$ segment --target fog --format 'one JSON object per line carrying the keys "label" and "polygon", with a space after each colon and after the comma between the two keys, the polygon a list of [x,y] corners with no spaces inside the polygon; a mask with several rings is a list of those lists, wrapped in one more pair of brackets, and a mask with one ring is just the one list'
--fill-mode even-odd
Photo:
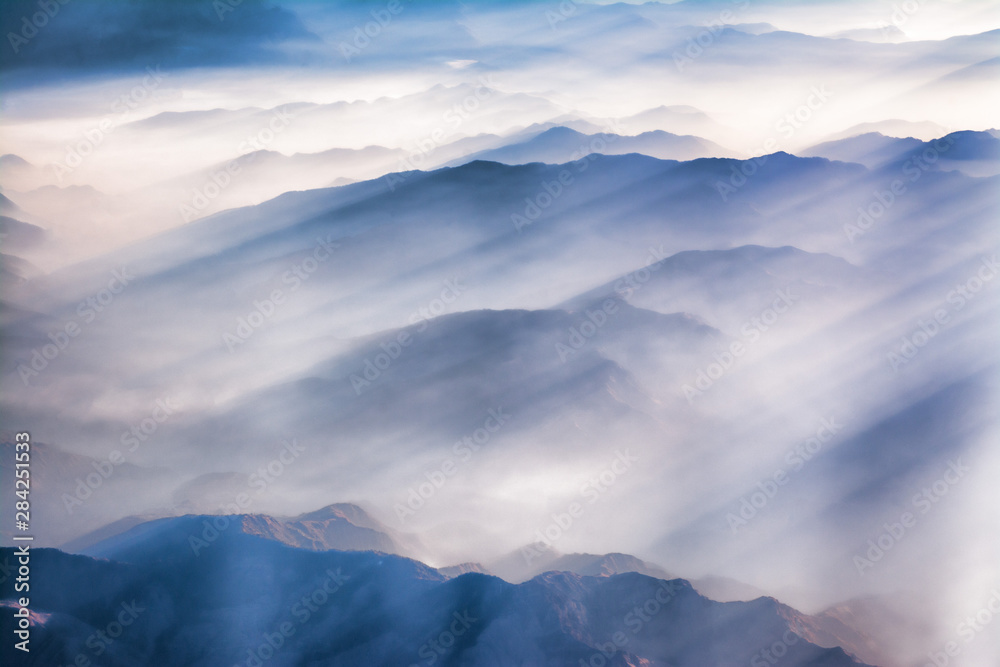
{"label": "fog", "polygon": [[[630,553],[682,577],[730,576],[809,613],[872,598],[907,622],[872,628],[898,666],[918,665],[1000,586],[997,475],[997,157],[995,64],[1000,13],[994,2],[921,3],[909,14],[893,3],[408,4],[348,59],[343,48],[381,3],[281,3],[276,24],[261,28],[262,2],[233,8],[239,27],[192,9],[191,58],[135,38],[116,51],[67,65],[54,42],[63,32],[40,32],[23,60],[4,61],[0,184],[5,221],[1,408],[6,431],[29,430],[42,447],[39,540],[55,547],[123,517],[227,512],[226,504],[293,441],[305,449],[255,496],[249,512],[293,516],[338,502],[358,503],[415,545],[412,555],[433,566],[496,561],[538,540],[563,553]],[[954,664],[978,667],[1000,652],[996,633],[984,632]],[[79,481],[115,451],[126,461],[82,499]],[[98,5],[77,1],[60,18],[85,20]],[[823,144],[874,130],[886,136]]]}

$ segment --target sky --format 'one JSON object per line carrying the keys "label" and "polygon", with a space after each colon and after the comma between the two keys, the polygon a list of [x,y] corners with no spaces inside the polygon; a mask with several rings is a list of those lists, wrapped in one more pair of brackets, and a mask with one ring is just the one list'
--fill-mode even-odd
{"label": "sky", "polygon": [[[101,458],[165,396],[183,406],[128,461],[134,467],[75,516],[53,515],[53,534],[92,528],[125,515],[205,506],[203,474],[241,486],[293,436],[309,445],[308,464],[288,469],[255,509],[291,515],[335,502],[361,502],[394,528],[419,534],[431,564],[493,559],[530,541],[573,502],[599,494],[582,523],[556,545],[563,551],[629,551],[686,576],[729,575],[813,612],[852,596],[906,593],[937,643],[996,578],[997,541],[981,528],[996,521],[995,354],[996,295],[983,277],[976,298],[955,295],[990,270],[995,231],[1000,4],[980,1],[579,3],[573,2],[100,2],[73,0],[32,28],[37,2],[4,2],[0,17],[12,35],[0,51],[0,179],[6,215],[44,230],[42,243],[11,234],[2,245],[34,278],[4,286],[7,338],[0,408],[30,421],[70,472],[76,455]],[[515,416],[413,520],[401,521],[396,508],[500,407]],[[882,565],[861,576],[853,559],[906,511],[922,511],[914,497],[944,478],[960,458],[972,467]],[[670,257],[648,286],[622,297],[622,311],[568,362],[557,352],[619,281]],[[23,382],[17,368],[68,322],[83,325],[83,335],[38,378]],[[743,532],[728,519],[780,469],[793,480]],[[352,380],[402,332],[416,339],[367,394]],[[735,341],[751,352],[703,396],[684,392]],[[900,368],[886,358],[920,331],[935,341]],[[477,163],[513,146],[533,157],[524,164]],[[613,154],[626,136],[645,153],[679,151],[669,159]],[[823,433],[822,456],[794,463],[798,449]],[[229,335],[252,316],[266,322],[233,347]],[[953,320],[930,336],[924,327],[941,309]],[[546,129],[575,129],[568,147]],[[754,324],[784,306],[776,326]],[[107,292],[103,311],[85,304]],[[927,162],[904,161],[918,147]]]}

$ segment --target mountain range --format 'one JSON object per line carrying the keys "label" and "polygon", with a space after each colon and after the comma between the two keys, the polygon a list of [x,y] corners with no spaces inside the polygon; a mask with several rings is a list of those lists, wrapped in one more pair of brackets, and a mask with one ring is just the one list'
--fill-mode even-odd
{"label": "mountain range", "polygon": [[1000,273],[999,5],[988,0],[943,3],[747,0],[644,2],[560,1],[242,0],[107,3],[101,0],[11,0],[2,5],[0,208],[0,505],[11,510],[0,523],[0,662],[5,665],[460,666],[813,667],[995,667],[1000,639],[984,621],[1000,593],[997,523]]}
{"label": "mountain range", "polygon": [[[833,619],[808,617],[770,598],[719,604],[700,595],[683,579],[659,579],[629,571],[583,575],[554,569],[517,585],[475,571],[450,578],[416,561],[378,552],[315,551],[286,546],[289,534],[260,534],[260,526],[274,525],[267,517],[188,516],[148,522],[87,549],[99,559],[46,549],[32,553],[36,574],[34,637],[46,649],[25,664],[70,663],[79,655],[95,656],[111,665],[142,663],[199,664],[244,663],[273,658],[277,664],[299,664],[321,654],[324,663],[390,665],[441,661],[496,665],[522,663],[574,665],[600,655],[610,664],[726,665],[747,662],[774,648],[800,664],[831,666],[864,664],[840,648],[860,635]],[[108,598],[116,601],[110,618],[100,608]],[[582,556],[564,556],[553,565],[581,562]],[[324,517],[343,512],[344,506],[322,510]],[[5,560],[15,558],[11,549],[2,550]],[[71,577],[76,584],[68,587],[62,577]],[[628,559],[620,554],[605,559]]]}

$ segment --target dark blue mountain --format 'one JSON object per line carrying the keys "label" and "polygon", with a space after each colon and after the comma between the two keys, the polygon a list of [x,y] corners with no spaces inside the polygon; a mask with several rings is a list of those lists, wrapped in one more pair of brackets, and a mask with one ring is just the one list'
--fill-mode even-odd
{"label": "dark blue mountain", "polygon": [[[824,648],[813,643],[823,632],[814,620],[767,597],[745,603],[717,603],[701,596],[684,580],[663,581],[635,573],[595,578],[551,571],[519,586],[475,572],[450,579],[417,562],[379,553],[300,550],[233,530],[219,517],[191,516],[146,524],[128,532],[133,539],[113,548],[115,560],[103,560],[47,549],[32,551],[32,653],[17,664],[32,665],[72,664],[78,655],[105,665],[201,665],[240,664],[380,666],[449,664],[495,666],[518,664],[576,666],[594,659],[608,665],[673,665],[677,667],[724,667],[746,663],[777,645],[791,664],[827,667],[862,667],[840,647]],[[4,604],[9,607],[11,580],[3,588]],[[14,559],[12,548],[0,549],[0,558]],[[11,642],[3,643],[5,662],[11,659]],[[2,624],[8,634],[12,616],[4,612]]]}

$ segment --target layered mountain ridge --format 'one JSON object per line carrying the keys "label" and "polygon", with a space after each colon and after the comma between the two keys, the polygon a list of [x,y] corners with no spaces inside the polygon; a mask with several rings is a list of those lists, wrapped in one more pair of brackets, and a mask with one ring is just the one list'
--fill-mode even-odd
{"label": "layered mountain ridge", "polygon": [[[35,639],[47,647],[41,660],[71,661],[75,654],[95,650],[87,642],[105,622],[94,601],[114,598],[132,617],[129,630],[102,659],[113,665],[155,661],[196,665],[240,661],[272,655],[284,662],[300,663],[321,650],[326,664],[400,664],[433,658],[483,666],[526,662],[573,665],[600,653],[609,664],[725,665],[748,661],[770,646],[783,644],[797,664],[864,665],[835,644],[822,649],[833,638],[808,617],[765,597],[749,603],[715,603],[699,595],[686,581],[656,579],[633,573],[594,577],[551,571],[517,586],[474,572],[450,579],[419,563],[384,553],[299,550],[247,533],[247,523],[222,524],[217,517],[188,517],[148,523],[129,539],[97,548],[112,560],[98,560],[47,549],[32,552],[39,583],[34,589]],[[374,596],[393,602],[373,609],[368,601]],[[79,583],[69,588],[59,582],[68,575]],[[204,584],[224,578],[223,587]],[[283,641],[268,640],[277,630]]]}

